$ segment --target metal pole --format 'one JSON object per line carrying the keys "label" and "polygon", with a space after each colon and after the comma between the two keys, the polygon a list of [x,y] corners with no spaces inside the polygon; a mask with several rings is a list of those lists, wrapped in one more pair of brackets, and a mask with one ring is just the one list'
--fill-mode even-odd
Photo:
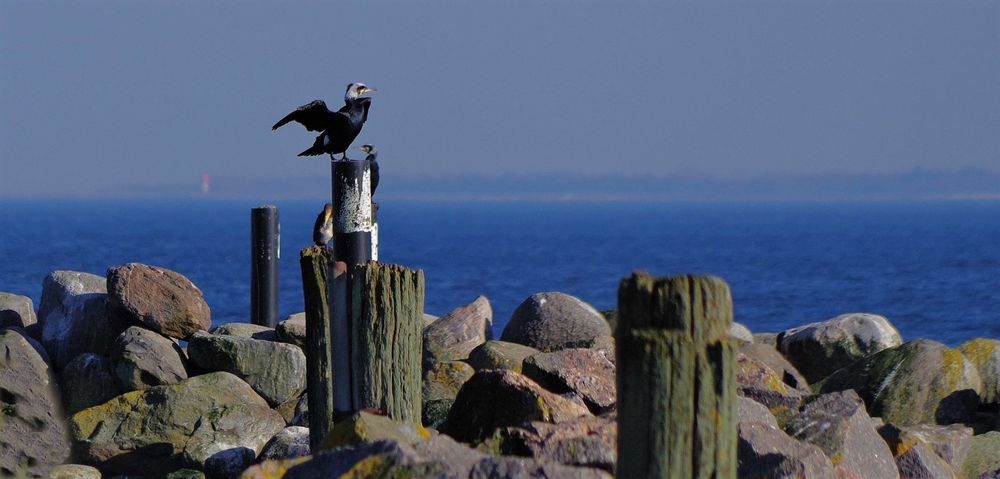
{"label": "metal pole", "polygon": [[354,412],[359,409],[357,400],[359,393],[354,374],[353,362],[354,348],[353,340],[355,336],[353,314],[358,307],[352,304],[352,267],[372,260],[372,237],[373,221],[369,166],[368,161],[332,161],[332,202],[334,206],[334,261],[330,266],[329,296],[331,319],[334,407],[337,416]]}
{"label": "metal pole", "polygon": [[251,323],[275,328],[278,321],[278,262],[280,255],[280,230],[277,207],[270,204],[252,209],[251,214]]}

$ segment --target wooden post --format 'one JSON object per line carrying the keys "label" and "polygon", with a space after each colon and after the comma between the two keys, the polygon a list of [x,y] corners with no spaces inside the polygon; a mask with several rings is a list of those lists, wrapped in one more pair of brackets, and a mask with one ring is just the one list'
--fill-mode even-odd
{"label": "wooden post", "polygon": [[280,235],[277,206],[266,205],[252,209],[251,214],[251,323],[266,326],[273,328],[277,326],[278,316],[278,261],[280,257]]}
{"label": "wooden post", "polygon": [[420,423],[422,407],[421,376],[424,289],[424,276],[421,270],[413,270],[400,266],[372,262],[354,268],[351,292],[353,308],[352,317],[354,336],[352,341],[353,401],[356,409],[379,409],[395,420]]}
{"label": "wooden post", "polygon": [[737,470],[737,431],[735,371],[735,354],[727,336],[732,318],[732,301],[728,285],[720,278],[709,276],[684,276],[656,278],[638,272],[623,280],[619,289],[616,341],[618,400],[618,458],[616,476],[620,478],[735,478]]}
{"label": "wooden post", "polygon": [[331,336],[330,316],[327,298],[328,292],[327,288],[328,266],[332,258],[331,250],[318,246],[309,246],[300,252],[300,264],[302,276],[306,319],[306,335],[305,352],[307,359],[307,381],[310,439],[311,448],[315,451],[323,442],[326,435],[333,426],[333,396],[332,365],[330,344]]}

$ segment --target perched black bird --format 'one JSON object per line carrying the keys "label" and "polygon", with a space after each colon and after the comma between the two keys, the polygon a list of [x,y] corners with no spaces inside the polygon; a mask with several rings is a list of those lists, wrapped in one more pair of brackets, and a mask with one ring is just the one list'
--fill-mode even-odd
{"label": "perched black bird", "polygon": [[376,90],[361,83],[351,83],[347,88],[344,107],[336,112],[330,111],[322,100],[316,100],[300,107],[287,115],[272,126],[272,131],[292,121],[300,123],[309,131],[317,131],[322,132],[316,139],[312,147],[302,152],[297,156],[314,156],[322,154],[329,154],[332,161],[337,153],[344,154],[342,159],[347,160],[346,151],[360,132],[367,118],[371,102],[370,98],[360,96]]}
{"label": "perched black bird", "polygon": [[379,166],[376,160],[377,158],[377,151],[375,147],[369,144],[366,144],[358,148],[367,153],[366,161],[368,161],[370,165],[371,195],[373,196],[377,188],[379,181]]}
{"label": "perched black bird", "polygon": [[333,220],[333,205],[330,203],[326,203],[323,210],[318,215],[314,224],[313,235],[313,240],[316,245],[325,247],[332,239],[334,235]]}

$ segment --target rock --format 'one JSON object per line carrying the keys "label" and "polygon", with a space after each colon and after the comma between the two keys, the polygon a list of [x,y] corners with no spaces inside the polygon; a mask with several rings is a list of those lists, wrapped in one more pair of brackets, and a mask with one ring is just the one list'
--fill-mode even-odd
{"label": "rock", "polygon": [[737,453],[738,457],[738,478],[759,478],[788,479],[798,478],[821,479],[834,479],[835,475],[832,463],[817,446],[800,442],[789,436],[775,426],[761,422],[741,422],[739,424],[739,432]]}
{"label": "rock", "polygon": [[166,475],[166,479],[205,479],[206,475],[202,471],[191,469],[183,468],[185,469],[179,469],[171,472]]}
{"label": "rock", "polygon": [[354,414],[348,418],[337,422],[328,434],[323,443],[321,449],[325,450],[384,440],[393,440],[412,445],[430,438],[430,432],[418,424],[395,421],[389,417],[362,411]]}
{"label": "rock", "polygon": [[306,427],[291,426],[283,429],[270,440],[261,451],[258,460],[287,459],[310,455],[310,430]]}
{"label": "rock", "polygon": [[108,300],[104,278],[91,274],[69,271],[55,271],[44,278],[38,316],[41,332],[41,342],[51,357],[53,367],[59,371],[71,360],[82,353],[91,352],[104,355],[115,339],[127,326],[123,322],[109,316],[107,306]]}
{"label": "rock", "polygon": [[221,335],[227,335],[269,341],[277,341],[277,334],[275,329],[266,326],[247,323],[231,322],[222,324],[210,330],[210,334]]}
{"label": "rock", "polygon": [[767,366],[777,374],[785,385],[807,395],[812,393],[810,386],[806,380],[793,365],[772,346],[761,343],[745,343],[738,349],[741,353],[754,360]]}
{"label": "rock", "polygon": [[424,402],[443,399],[454,400],[463,384],[474,375],[475,371],[472,367],[461,361],[447,361],[436,363],[424,373],[422,394]]}
{"label": "rock", "polygon": [[918,442],[894,459],[901,477],[905,479],[952,479],[957,477],[955,471],[942,459],[924,444]]}
{"label": "rock", "polygon": [[532,422],[522,426],[500,430],[496,436],[495,452],[499,454],[529,456],[543,463],[552,463],[602,469],[612,474],[617,458],[617,423],[615,417],[583,417],[558,424],[552,424],[541,422]]}
{"label": "rock", "polygon": [[524,359],[541,351],[531,347],[504,341],[490,340],[478,346],[470,352],[467,362],[477,371],[488,369],[508,369],[520,373]]}
{"label": "rock", "polygon": [[830,459],[837,470],[846,470],[861,477],[882,478],[898,478],[899,476],[892,453],[883,438],[878,434],[872,421],[865,409],[865,404],[853,390],[820,395],[807,403],[798,415],[784,428],[796,439],[818,446]]}
{"label": "rock", "polygon": [[297,413],[296,411],[301,398],[301,396],[297,397],[294,397],[280,404],[274,408],[283,418],[288,426],[293,421]]}
{"label": "rock", "polygon": [[466,359],[471,351],[492,337],[492,311],[489,301],[484,296],[480,296],[470,304],[460,307],[426,327],[423,331],[424,369],[428,368],[435,362]]}
{"label": "rock", "polygon": [[754,343],[754,336],[750,329],[744,325],[736,322],[732,322],[730,327],[729,336],[730,338],[747,343]]}
{"label": "rock", "polygon": [[114,311],[165,336],[181,339],[186,339],[197,331],[206,331],[211,325],[210,310],[200,289],[187,278],[179,273],[163,268],[136,263],[129,263],[110,268],[107,273],[107,289],[111,306]]}
{"label": "rock", "polygon": [[188,346],[189,360],[200,369],[210,371],[225,371],[237,375],[248,383],[272,405],[276,406],[302,393],[305,388],[306,361],[305,356],[301,349],[294,345],[235,336],[215,335],[197,331],[190,339]]}
{"label": "rock", "polygon": [[1,475],[15,477],[47,477],[52,467],[63,463],[69,455],[70,450],[65,435],[59,395],[48,365],[22,332],[8,329],[0,332],[0,467]]}
{"label": "rock", "polygon": [[79,411],[105,402],[126,391],[120,390],[112,371],[112,364],[106,357],[91,353],[84,353],[70,361],[59,374],[59,380],[65,414],[72,415]]}
{"label": "rock", "polygon": [[144,328],[133,326],[125,330],[116,340],[109,353],[113,366],[113,371],[121,391],[129,391],[167,384],[174,384],[188,377],[184,354],[178,345],[166,337]]}
{"label": "rock", "polygon": [[869,355],[888,348],[900,345],[902,341],[900,334],[885,317],[864,313],[851,313],[838,316],[829,320],[793,328],[780,333],[777,338],[778,348],[784,355],[802,374],[811,383],[822,379],[835,371]]}
{"label": "rock", "polygon": [[304,349],[306,341],[306,324],[305,313],[297,313],[289,316],[287,319],[278,323],[276,330],[277,334],[277,340],[283,342],[296,345]]}
{"label": "rock", "polygon": [[303,393],[299,398],[296,405],[293,417],[289,422],[288,426],[298,426],[309,427],[308,404],[308,393]]}
{"label": "rock", "polygon": [[778,424],[774,416],[767,407],[756,401],[742,396],[737,396],[737,406],[738,418],[741,423],[759,422],[777,428]]}
{"label": "rock", "polygon": [[183,459],[186,466],[204,470],[207,476],[215,478],[235,478],[245,469],[254,463],[256,458],[268,441],[285,427],[285,422],[278,413],[266,407],[255,404],[236,404],[217,409],[209,414],[194,431],[184,447]]}
{"label": "rock", "polygon": [[590,340],[600,336],[611,336],[611,330],[607,320],[591,306],[575,297],[560,292],[544,292],[532,295],[518,306],[502,333],[501,340],[527,345],[543,351],[549,351],[561,349],[574,342]]}
{"label": "rock", "polygon": [[541,463],[528,459],[488,456],[474,466],[469,477],[476,479],[509,478],[535,477],[540,478],[554,479],[558,478],[591,479],[605,478],[611,479],[611,475],[604,471],[588,468],[565,466],[557,464],[551,464]]}
{"label": "rock", "polygon": [[290,459],[273,459],[265,460],[247,469],[240,475],[240,479],[279,479],[285,477],[288,469],[313,458],[307,456]]}
{"label": "rock", "polygon": [[90,466],[77,464],[66,464],[53,467],[48,476],[49,479],[101,479],[102,475],[98,469]]}
{"label": "rock", "polygon": [[[885,425],[879,428],[879,432],[889,445],[897,459],[897,466],[899,462],[898,458],[917,444],[923,445],[941,459],[954,471],[959,471],[967,455],[973,436],[972,428],[957,424],[945,426],[926,424],[898,428],[892,425]],[[918,453],[916,459],[926,462],[922,453]]]}
{"label": "rock", "polygon": [[584,406],[545,390],[535,382],[510,370],[485,370],[476,373],[461,389],[441,430],[459,441],[474,442],[490,437],[497,428],[515,426],[532,421],[559,423],[590,414]]}
{"label": "rock", "polygon": [[10,326],[15,326],[26,328],[37,323],[37,318],[34,309],[33,303],[30,297],[4,292],[0,292],[0,329]]}
{"label": "rock", "polygon": [[754,343],[765,344],[777,348],[777,339],[778,333],[768,332],[761,333],[753,333]]}
{"label": "rock", "polygon": [[428,326],[434,322],[439,319],[439,317],[431,314],[424,313],[422,318],[423,320],[424,328],[428,327]]}
{"label": "rock", "polygon": [[993,339],[977,338],[961,344],[958,348],[968,360],[974,364],[978,371],[983,384],[980,400],[982,404],[993,406],[1000,405],[1000,341]]}
{"label": "rock", "polygon": [[266,441],[284,427],[284,422],[250,386],[234,375],[224,372],[216,372],[186,379],[178,383],[125,393],[105,403],[78,412],[69,419],[70,435],[75,457],[98,467],[106,475],[139,475],[154,471],[167,471],[189,467],[227,474],[248,458],[252,462]]}
{"label": "rock", "polygon": [[600,352],[589,349],[565,349],[548,353],[538,353],[524,360],[523,367],[523,374],[550,391],[562,394],[570,392],[576,393],[586,404],[593,413],[598,414],[611,411],[616,403],[615,366]]}
{"label": "rock", "polygon": [[437,399],[433,400],[425,400],[422,404],[422,413],[421,422],[425,427],[437,429],[443,425],[454,403],[454,399]]}
{"label": "rock", "polygon": [[981,479],[996,478],[1000,473],[1000,431],[992,431],[973,437],[966,459],[962,466],[960,478]]}
{"label": "rock", "polygon": [[902,426],[925,423],[949,424],[963,421],[972,417],[978,403],[978,392],[982,387],[977,370],[958,350],[949,348],[938,342],[920,339],[881,351],[836,372],[814,388],[823,393],[853,389],[863,398],[871,415],[878,416],[895,425]]}
{"label": "rock", "polygon": [[737,394],[757,401],[769,408],[784,407],[796,410],[802,401],[803,393],[797,389],[788,386],[778,374],[764,363],[741,352],[737,357],[737,368],[736,372]]}

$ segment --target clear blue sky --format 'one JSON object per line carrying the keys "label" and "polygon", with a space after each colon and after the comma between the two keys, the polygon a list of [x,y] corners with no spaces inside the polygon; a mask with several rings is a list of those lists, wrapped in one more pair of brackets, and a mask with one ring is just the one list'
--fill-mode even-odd
{"label": "clear blue sky", "polygon": [[0,196],[114,196],[122,191],[191,188],[203,173],[253,182],[328,176],[327,161],[294,157],[312,143],[313,135],[294,125],[272,133],[269,125],[296,106],[317,98],[339,105],[347,82],[362,81],[378,88],[370,119],[356,144],[375,143],[381,150],[384,175],[398,178],[566,174],[584,177],[742,178],[907,172],[913,170],[1000,169],[1000,2],[841,2],[797,1],[681,3],[499,2],[299,3],[247,1],[207,2],[45,2],[0,0]]}

